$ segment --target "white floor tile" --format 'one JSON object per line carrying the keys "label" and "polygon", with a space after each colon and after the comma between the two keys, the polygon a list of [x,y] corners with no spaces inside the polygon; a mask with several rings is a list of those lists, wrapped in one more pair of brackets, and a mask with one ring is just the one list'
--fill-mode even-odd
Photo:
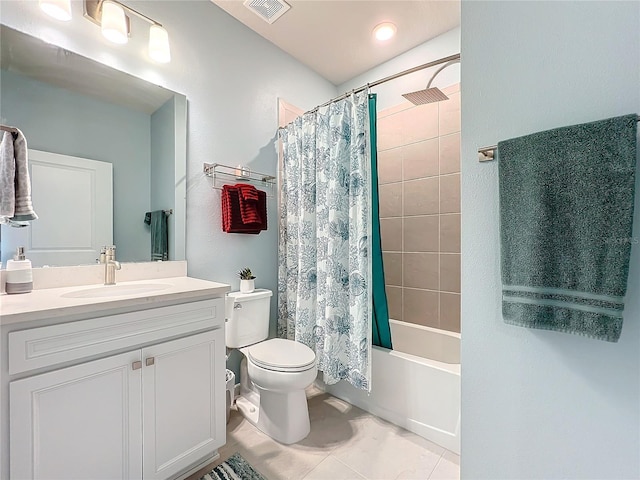
{"label": "white floor tile", "polygon": [[307,475],[303,479],[305,480],[367,480],[365,478],[331,455],[330,455],[324,460]]}
{"label": "white floor tile", "polygon": [[328,455],[327,453],[277,444],[276,449],[271,445],[265,445],[266,449],[253,447],[249,451],[241,449],[240,452],[260,472],[269,480],[299,480],[303,478],[323,461]]}
{"label": "white floor tile", "polygon": [[295,445],[283,445],[270,438],[248,422],[234,408],[227,426],[227,444],[220,449],[220,463],[237,451],[269,480],[407,480],[414,479],[427,480],[459,480],[459,457],[436,444],[370,414],[318,389],[312,387],[307,390],[311,425],[311,432],[307,438]]}
{"label": "white floor tile", "polygon": [[370,417],[368,413],[341,400],[327,394],[323,394],[309,399],[309,405],[311,428],[309,436],[296,445],[312,449],[319,449],[328,453],[352,442],[358,434],[366,420]]}
{"label": "white floor tile", "polygon": [[[325,447],[319,442],[316,446],[310,439],[315,438],[311,435],[301,442],[293,445],[284,445],[274,440],[246,421],[237,411],[233,411],[227,430],[227,446],[232,453],[238,452],[261,473],[269,480],[300,480],[328,456],[330,449]],[[323,429],[316,429],[320,433]]]}
{"label": "white floor tile", "polygon": [[406,474],[406,478],[428,478],[443,453],[444,449],[410,432],[375,417],[371,416],[362,430],[360,435],[356,436],[352,442],[333,452],[334,456],[357,472],[369,479],[395,479],[402,475]]}
{"label": "white floor tile", "polygon": [[459,480],[460,476],[460,457],[456,454],[450,451],[446,451],[436,466],[428,480]]}

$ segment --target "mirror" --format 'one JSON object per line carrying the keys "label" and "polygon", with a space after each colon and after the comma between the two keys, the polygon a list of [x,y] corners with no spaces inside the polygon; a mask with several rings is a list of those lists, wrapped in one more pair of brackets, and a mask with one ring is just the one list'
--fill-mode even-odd
{"label": "mirror", "polygon": [[[112,166],[113,186],[113,242],[116,246],[118,261],[138,262],[151,260],[151,227],[144,222],[146,212],[164,210],[168,212],[169,260],[185,260],[186,176],[186,97],[0,24],[0,115],[1,123],[17,127],[24,133],[29,149],[58,155],[108,163]],[[3,264],[13,256],[16,242],[26,247],[27,259],[30,252],[45,248],[40,241],[32,242],[33,226],[19,229],[2,224],[0,235],[0,250]],[[85,263],[86,259],[74,261],[68,251],[77,246],[55,244],[49,247],[47,258],[59,258],[59,263],[48,260],[47,264],[53,266]],[[69,196],[68,183],[62,174],[52,175],[50,187]],[[49,218],[38,226],[60,230],[70,223],[53,221]],[[93,229],[109,219],[95,214]],[[33,196],[34,210],[38,213],[38,193],[34,187]],[[59,231],[44,232],[44,237],[60,238]],[[73,218],[74,208],[61,214]],[[40,178],[39,185],[47,182]]]}

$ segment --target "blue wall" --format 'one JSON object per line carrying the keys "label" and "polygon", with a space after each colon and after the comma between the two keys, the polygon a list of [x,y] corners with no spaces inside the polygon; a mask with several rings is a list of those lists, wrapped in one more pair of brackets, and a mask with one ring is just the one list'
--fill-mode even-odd
{"label": "blue wall", "polygon": [[[162,23],[168,31],[171,39],[172,63],[160,66],[146,57],[146,35],[132,36],[127,46],[114,46],[102,38],[96,26],[83,19],[81,2],[72,2],[74,20],[63,24],[48,17],[40,11],[36,2],[3,2],[1,20],[3,24],[40,38],[44,37],[62,47],[183,94],[188,98],[187,191],[187,257],[190,276],[228,283],[236,290],[240,286],[235,272],[249,265],[257,274],[256,287],[277,290],[277,207],[275,197],[268,201],[269,230],[258,235],[225,234],[221,230],[220,191],[211,189],[211,180],[202,175],[203,162],[247,165],[254,171],[275,175],[277,168],[277,132],[278,97],[307,110],[337,95],[335,86],[230,16],[208,0],[196,1],[128,1],[127,4]],[[276,302],[272,301],[272,322],[275,326]]]}
{"label": "blue wall", "polygon": [[[640,479],[640,246],[633,245],[623,330],[619,343],[609,343],[562,333],[521,328],[504,324],[501,315],[500,250],[498,211],[497,163],[478,163],[477,149],[498,141],[538,131],[630,113],[640,113],[640,2],[502,2],[472,1],[462,3],[462,432],[461,474],[464,479]],[[640,238],[640,195],[637,195],[634,236]]]}
{"label": "blue wall", "polygon": [[145,260],[150,259],[150,245],[149,234],[143,223],[144,213],[149,210],[150,200],[150,115],[101,101],[2,69],[0,88],[0,116],[7,122],[20,128],[26,136],[29,148],[113,163],[114,199],[114,242],[117,247],[117,258],[122,261]]}
{"label": "blue wall", "polygon": [[[151,210],[170,209],[175,208],[175,178],[174,174],[175,152],[175,101],[173,97],[151,115],[151,185]],[[169,247],[169,260],[175,260],[175,245],[170,236]],[[169,232],[175,228],[175,215],[170,215],[169,220]]]}

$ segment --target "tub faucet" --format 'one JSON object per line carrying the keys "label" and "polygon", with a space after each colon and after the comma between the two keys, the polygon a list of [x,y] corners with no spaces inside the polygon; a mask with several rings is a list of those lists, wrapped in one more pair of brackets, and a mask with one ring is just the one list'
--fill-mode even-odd
{"label": "tub faucet", "polygon": [[115,285],[116,281],[115,276],[115,271],[121,269],[121,263],[115,260],[115,245],[104,246],[105,254],[104,260],[105,268],[104,285]]}

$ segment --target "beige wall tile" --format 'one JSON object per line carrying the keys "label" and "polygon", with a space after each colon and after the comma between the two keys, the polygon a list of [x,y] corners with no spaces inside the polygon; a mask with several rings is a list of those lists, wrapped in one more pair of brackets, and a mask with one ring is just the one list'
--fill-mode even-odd
{"label": "beige wall tile", "polygon": [[434,138],[429,140],[419,142],[408,145],[402,146],[403,168],[403,173],[402,175],[404,180],[416,179],[438,175],[439,151],[438,143],[438,138]]}
{"label": "beige wall tile", "polygon": [[403,144],[402,135],[402,127],[401,120],[397,114],[379,119],[377,123],[377,145],[378,151],[381,151],[397,147]]}
{"label": "beige wall tile", "polygon": [[439,173],[444,174],[460,172],[460,133],[458,132],[453,134],[439,137],[440,146],[439,159]]}
{"label": "beige wall tile", "polygon": [[402,125],[401,130],[401,138],[404,145],[428,139],[434,138],[438,136],[438,103],[433,103],[414,107],[410,109],[404,110],[396,115],[401,118]]}
{"label": "beige wall tile", "polygon": [[384,272],[385,278],[385,284],[393,286],[402,286],[402,253],[392,253],[384,252],[383,255]]}
{"label": "beige wall tile", "polygon": [[454,93],[456,93],[460,91],[460,83],[456,83],[441,89],[443,93],[444,93],[448,96]]}
{"label": "beige wall tile", "polygon": [[438,290],[439,286],[439,277],[438,254],[428,253],[403,253],[403,286],[423,289]]}
{"label": "beige wall tile", "polygon": [[461,239],[460,214],[445,214],[440,216],[440,252],[460,253]]}
{"label": "beige wall tile", "polygon": [[404,182],[404,215],[425,215],[438,213],[439,189],[439,183],[438,176],[419,180]]}
{"label": "beige wall tile", "polygon": [[460,332],[460,227],[460,84],[455,84],[443,89],[451,100],[413,108],[407,101],[378,113],[378,135],[381,230],[384,254],[386,288],[391,318],[453,331]]}
{"label": "beige wall tile", "polygon": [[461,118],[460,117],[460,92],[456,93],[449,95],[449,100],[443,101],[438,103],[439,107],[439,135],[445,135],[460,131]]}
{"label": "beige wall tile", "polygon": [[382,249],[384,251],[402,251],[402,226],[403,222],[402,218],[390,218],[386,219],[382,218],[380,220],[381,231]]}
{"label": "beige wall tile", "polygon": [[439,327],[438,311],[439,309],[439,294],[436,292],[432,292],[424,290],[405,288],[403,289],[404,301],[404,321],[426,326],[437,328]]}
{"label": "beige wall tile", "polygon": [[453,175],[440,176],[440,213],[460,213],[460,174],[453,174]]}
{"label": "beige wall tile", "polygon": [[377,118],[379,119],[399,112],[405,110],[414,106],[411,102],[405,101],[397,105],[382,110],[377,113]]}
{"label": "beige wall tile", "polygon": [[403,288],[386,285],[386,293],[389,311],[390,318],[398,320],[403,320]]}
{"label": "beige wall tile", "polygon": [[460,258],[460,254],[455,253],[453,254],[440,254],[440,291],[460,293],[460,279],[461,273]]}
{"label": "beige wall tile", "polygon": [[451,331],[460,333],[460,294],[446,293],[440,293],[440,328]]}
{"label": "beige wall tile", "polygon": [[402,184],[400,183],[379,185],[379,213],[381,218],[394,217],[398,217],[402,215]]}
{"label": "beige wall tile", "polygon": [[394,182],[398,182],[402,180],[403,153],[401,148],[396,148],[378,152],[378,182],[380,185]]}
{"label": "beige wall tile", "polygon": [[403,251],[408,252],[436,252],[439,248],[439,219],[437,215],[421,216],[405,217],[403,223],[403,239],[404,237]]}

